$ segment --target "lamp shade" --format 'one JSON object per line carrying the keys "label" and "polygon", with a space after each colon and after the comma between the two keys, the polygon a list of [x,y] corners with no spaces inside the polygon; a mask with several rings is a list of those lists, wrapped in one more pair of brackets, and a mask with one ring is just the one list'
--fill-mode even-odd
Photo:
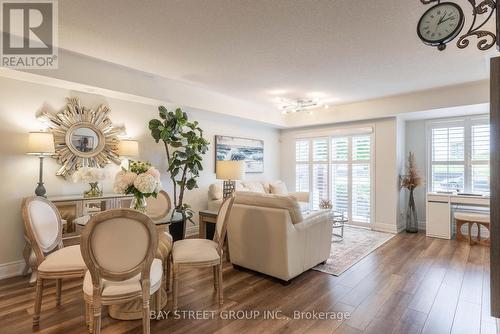
{"label": "lamp shade", "polygon": [[246,166],[245,161],[216,161],[216,178],[222,180],[243,180],[244,178]]}
{"label": "lamp shade", "polygon": [[118,149],[118,153],[120,156],[129,157],[135,157],[139,155],[139,151],[138,142],[134,140],[121,140],[119,143]]}
{"label": "lamp shade", "polygon": [[39,155],[51,155],[55,153],[55,150],[53,134],[48,132],[30,132],[28,138],[28,154]]}

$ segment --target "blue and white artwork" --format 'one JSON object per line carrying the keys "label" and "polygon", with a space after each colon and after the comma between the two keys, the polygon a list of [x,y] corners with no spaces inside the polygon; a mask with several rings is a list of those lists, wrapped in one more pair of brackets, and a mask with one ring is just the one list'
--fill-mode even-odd
{"label": "blue and white artwork", "polygon": [[216,153],[216,161],[225,160],[244,160],[246,163],[246,173],[264,173],[264,140],[242,138],[236,137],[216,135],[215,137]]}

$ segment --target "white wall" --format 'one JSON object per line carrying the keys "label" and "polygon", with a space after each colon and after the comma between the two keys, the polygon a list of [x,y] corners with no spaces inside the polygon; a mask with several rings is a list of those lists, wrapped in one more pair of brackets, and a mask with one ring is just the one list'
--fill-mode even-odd
{"label": "white wall", "polygon": [[[157,116],[157,106],[144,104],[73,91],[55,87],[4,78],[0,78],[0,174],[3,178],[0,182],[0,211],[2,215],[0,226],[0,274],[6,263],[16,262],[22,259],[23,231],[21,216],[21,198],[33,195],[38,175],[38,161],[36,157],[26,155],[27,147],[27,132],[40,129],[41,125],[35,118],[36,113],[43,108],[58,110],[64,106],[66,97],[75,96],[80,97],[81,103],[89,107],[97,107],[101,102],[109,105],[112,111],[111,118],[116,125],[125,125],[128,135],[139,141],[140,158],[149,161],[163,171],[167,167],[163,146],[154,142],[148,130],[148,121]],[[210,149],[204,160],[204,169],[199,180],[200,188],[187,193],[186,202],[193,205],[195,210],[206,209],[208,185],[215,181],[213,143],[215,134],[230,135],[261,139],[265,141],[265,174],[249,174],[249,178],[260,179],[277,179],[279,175],[279,131],[251,121],[199,110],[185,109],[192,119],[199,121],[205,136],[211,142]],[[55,175],[58,165],[54,159],[47,157],[45,165],[45,184],[49,196],[81,194],[87,185],[75,184]],[[118,167],[110,164],[106,169],[109,178],[103,183],[105,192],[112,192],[112,181]],[[167,175],[163,172],[162,181],[167,190],[171,187]]]}
{"label": "white wall", "polygon": [[[419,223],[419,227],[423,229],[425,228],[426,214],[426,203],[425,205],[427,184],[426,175],[427,158],[426,153],[426,144],[427,140],[426,135],[426,121],[424,120],[406,121],[406,158],[411,151],[415,154],[416,164],[421,176],[424,180],[424,184],[414,190],[414,194],[417,212],[417,216]],[[408,199],[408,193],[404,198]]]}
{"label": "white wall", "polygon": [[295,140],[296,136],[305,134],[313,136],[319,132],[323,133],[346,128],[353,128],[370,126],[374,127],[375,156],[374,191],[374,209],[375,211],[373,228],[379,230],[391,232],[398,232],[399,203],[399,191],[398,187],[399,169],[397,140],[398,136],[398,122],[396,118],[386,118],[377,120],[330,125],[286,130],[281,130],[281,161],[283,161],[281,168],[281,177],[290,189],[295,189],[295,169],[293,163],[295,156]]}

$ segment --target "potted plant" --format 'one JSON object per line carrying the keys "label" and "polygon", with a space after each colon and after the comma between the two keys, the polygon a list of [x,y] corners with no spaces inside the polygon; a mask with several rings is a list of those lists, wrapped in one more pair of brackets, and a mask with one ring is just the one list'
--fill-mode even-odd
{"label": "potted plant", "polygon": [[422,184],[422,180],[419,174],[416,163],[414,154],[411,151],[409,154],[406,175],[401,175],[401,187],[409,190],[409,198],[408,205],[405,216],[406,220],[406,231],[409,233],[418,233],[418,222],[415,202],[414,197],[414,189]]}
{"label": "potted plant", "polygon": [[160,119],[152,119],[149,123],[149,127],[152,136],[157,143],[163,142],[166,153],[168,166],[167,167],[173,186],[173,198],[175,211],[181,213],[183,218],[181,224],[171,225],[169,228],[174,240],[179,240],[184,238],[186,220],[193,222],[192,217],[193,213],[190,206],[184,202],[184,197],[186,190],[191,190],[198,187],[197,180],[199,173],[203,170],[202,161],[202,157],[208,150],[208,141],[203,138],[203,131],[198,125],[198,121],[189,122],[188,115],[179,108],[174,111],[169,111],[163,106],[159,106],[159,115]]}
{"label": "potted plant", "polygon": [[114,192],[121,194],[132,194],[134,197],[130,207],[145,214],[147,206],[146,199],[148,197],[156,197],[161,187],[160,176],[160,172],[148,162],[138,161],[130,161],[128,169],[123,169],[116,174],[114,185]]}

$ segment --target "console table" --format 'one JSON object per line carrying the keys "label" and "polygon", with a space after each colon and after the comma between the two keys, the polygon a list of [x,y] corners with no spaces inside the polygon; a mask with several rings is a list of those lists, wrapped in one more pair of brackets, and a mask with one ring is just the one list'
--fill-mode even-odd
{"label": "console table", "polygon": [[[63,232],[62,239],[65,246],[79,244],[79,238],[82,227],[75,223],[75,219],[85,216],[92,216],[98,213],[109,209],[118,208],[129,208],[133,197],[132,195],[106,194],[99,197],[86,198],[82,195],[72,195],[66,196],[48,197],[48,200],[52,202],[57,208],[63,220]],[[23,254],[26,266],[23,274],[28,274],[28,269],[31,268],[32,272],[29,283],[33,285],[36,281],[36,261],[34,252],[32,250],[27,238],[25,237],[26,242]]]}

